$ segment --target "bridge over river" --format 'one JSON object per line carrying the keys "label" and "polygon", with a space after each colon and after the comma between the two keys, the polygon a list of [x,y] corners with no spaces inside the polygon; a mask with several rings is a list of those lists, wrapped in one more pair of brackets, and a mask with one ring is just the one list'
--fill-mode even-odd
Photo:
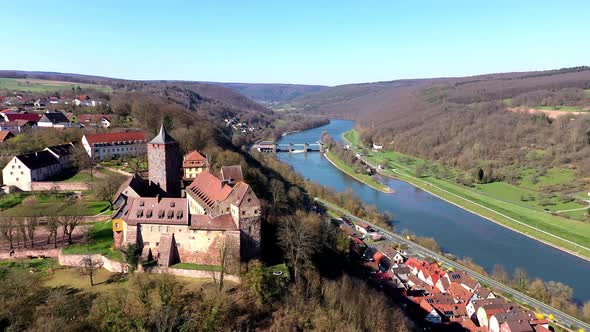
{"label": "bridge over river", "polygon": [[286,143],[278,143],[271,141],[260,141],[253,145],[252,148],[257,150],[260,152],[270,153],[285,152],[293,153],[300,152],[323,152],[324,146],[321,142],[311,143],[292,143],[294,142]]}

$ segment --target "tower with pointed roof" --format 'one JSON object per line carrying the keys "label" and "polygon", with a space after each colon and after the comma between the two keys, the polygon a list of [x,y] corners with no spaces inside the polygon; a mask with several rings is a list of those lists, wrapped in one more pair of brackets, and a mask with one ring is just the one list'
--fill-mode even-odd
{"label": "tower with pointed roof", "polygon": [[151,140],[147,145],[148,164],[149,176],[149,181],[160,188],[163,195],[170,197],[180,197],[181,185],[181,161],[179,145],[173,138],[168,135],[162,124],[158,135]]}

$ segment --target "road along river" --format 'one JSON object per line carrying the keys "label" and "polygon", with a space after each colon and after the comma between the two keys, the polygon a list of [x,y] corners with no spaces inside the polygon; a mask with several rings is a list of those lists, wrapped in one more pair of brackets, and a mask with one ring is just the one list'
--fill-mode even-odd
{"label": "road along river", "polygon": [[[540,278],[546,281],[552,280],[561,282],[574,288],[574,297],[579,301],[590,301],[590,263],[584,260],[527,237],[460,208],[409,184],[399,180],[377,175],[380,181],[394,190],[395,194],[388,194],[377,191],[345,174],[336,168],[318,152],[305,153],[278,153],[277,158],[293,167],[295,171],[312,181],[339,191],[350,189],[369,205],[375,205],[381,212],[393,214],[396,233],[406,229],[419,236],[433,237],[444,251],[460,257],[470,257],[490,273],[495,264],[502,265],[511,274],[517,266],[523,268],[531,278]],[[353,122],[345,120],[333,120],[328,125],[284,136],[277,143],[314,143],[319,140],[323,131],[327,131],[334,139],[341,139],[341,135],[353,127]]]}

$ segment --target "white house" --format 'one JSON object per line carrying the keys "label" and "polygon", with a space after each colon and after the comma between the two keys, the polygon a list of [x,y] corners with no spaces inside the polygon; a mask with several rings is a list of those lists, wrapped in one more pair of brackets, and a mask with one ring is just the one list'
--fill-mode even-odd
{"label": "white house", "polygon": [[37,126],[43,128],[68,128],[72,126],[72,125],[64,113],[57,111],[55,112],[46,112],[37,123]]}
{"label": "white house", "polygon": [[118,158],[124,156],[134,156],[142,153],[146,151],[146,137],[144,132],[134,131],[136,132],[125,132],[94,134],[87,134],[83,136],[82,143],[86,151],[91,157],[99,160],[103,160],[111,158]]}
{"label": "white house", "polygon": [[355,225],[355,229],[364,235],[366,235],[369,231],[370,230],[370,226],[367,224],[363,222],[356,222]]}
{"label": "white house", "polygon": [[373,150],[380,150],[384,147],[382,145],[373,144]]}
{"label": "white house", "polygon": [[13,185],[24,191],[28,191],[32,190],[31,182],[44,180],[59,173],[62,169],[59,161],[50,151],[38,151],[13,157],[3,170],[3,177],[4,185]]}

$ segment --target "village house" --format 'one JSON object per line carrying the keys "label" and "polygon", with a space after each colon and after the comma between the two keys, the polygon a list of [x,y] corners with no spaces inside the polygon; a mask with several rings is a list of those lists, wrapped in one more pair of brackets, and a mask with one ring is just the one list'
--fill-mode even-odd
{"label": "village house", "polygon": [[360,222],[355,222],[355,229],[362,234],[365,235],[369,232],[370,232],[371,228],[368,224],[358,221]]}
{"label": "village house", "polygon": [[97,134],[85,134],[82,139],[82,143],[89,156],[95,159],[102,160],[114,158],[118,158],[124,156],[133,156],[144,153],[146,150],[146,140],[144,132],[136,131],[132,131],[128,132],[107,133]]}
{"label": "village house", "polygon": [[33,152],[15,156],[8,163],[3,170],[3,177],[4,185],[10,186],[14,186],[23,191],[32,191],[32,182],[46,180],[60,173],[65,169],[71,167],[71,163],[69,153],[71,153],[71,145],[64,145],[49,147],[42,151]]}
{"label": "village house", "polygon": [[201,172],[208,169],[209,165],[208,165],[206,157],[198,151],[194,150],[184,155],[183,160],[182,169],[183,167],[183,180],[187,181],[191,181],[195,179]]}
{"label": "village house", "polygon": [[77,115],[78,123],[85,126],[91,126],[96,127],[107,128],[111,126],[112,119],[112,115],[108,114],[82,114],[78,116]]}
{"label": "village house", "polygon": [[49,111],[44,113],[37,123],[37,126],[41,128],[68,128],[72,126],[72,125],[68,119],[65,114],[59,111]]}
{"label": "village house", "polygon": [[403,253],[395,249],[388,245],[386,245],[381,248],[381,252],[393,263],[399,265],[403,264],[407,258],[405,253]]}
{"label": "village house", "polygon": [[2,143],[14,137],[14,134],[11,132],[6,130],[0,130],[0,143]]}
{"label": "village house", "polygon": [[16,121],[6,122],[0,122],[0,130],[5,131],[10,131],[13,135],[17,135],[22,133],[32,128],[35,124],[34,122],[25,120],[14,120]]}
{"label": "village house", "polygon": [[16,113],[9,112],[7,113],[0,113],[0,117],[1,115],[3,117],[5,122],[13,122],[19,120],[23,120],[33,122],[31,123],[37,124],[42,115],[38,114],[22,112]]}
{"label": "village house", "polygon": [[179,188],[182,165],[179,152],[178,143],[171,138],[162,127],[159,134],[147,144],[149,174],[147,180],[135,175],[123,184],[119,190],[117,200],[117,210],[113,217],[114,245],[120,247],[132,244],[137,245],[145,257],[152,257],[162,266],[169,266],[178,262],[212,265],[219,265],[221,246],[227,246],[233,256],[245,259],[258,255],[260,248],[260,202],[248,184],[240,181],[231,186],[206,170],[202,170],[186,189],[186,197],[182,199]]}

